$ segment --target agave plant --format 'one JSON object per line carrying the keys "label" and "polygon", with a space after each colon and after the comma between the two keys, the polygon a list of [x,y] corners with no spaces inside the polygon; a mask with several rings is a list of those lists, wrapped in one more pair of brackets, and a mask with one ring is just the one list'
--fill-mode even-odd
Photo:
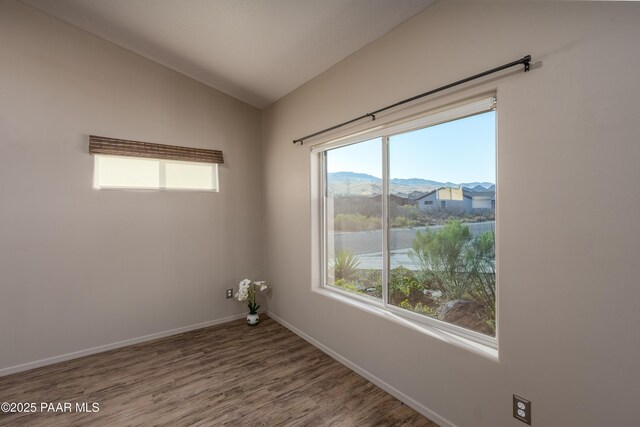
{"label": "agave plant", "polygon": [[340,249],[336,254],[332,262],[332,265],[334,269],[335,279],[338,280],[342,279],[347,281],[353,278],[356,274],[357,267],[359,266],[359,258],[355,255],[345,249]]}

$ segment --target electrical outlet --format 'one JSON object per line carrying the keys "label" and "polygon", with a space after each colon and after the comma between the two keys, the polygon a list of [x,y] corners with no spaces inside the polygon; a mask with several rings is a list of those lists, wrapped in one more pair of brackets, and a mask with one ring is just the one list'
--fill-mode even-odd
{"label": "electrical outlet", "polygon": [[514,394],[513,397],[513,414],[514,418],[522,421],[531,426],[531,402],[528,400]]}
{"label": "electrical outlet", "polygon": [[226,292],[226,298],[229,299],[233,298],[233,289],[227,289]]}

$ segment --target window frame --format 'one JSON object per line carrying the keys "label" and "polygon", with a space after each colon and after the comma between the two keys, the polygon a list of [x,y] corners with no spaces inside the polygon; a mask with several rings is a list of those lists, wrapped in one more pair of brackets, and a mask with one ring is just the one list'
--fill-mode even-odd
{"label": "window frame", "polygon": [[[313,145],[311,149],[311,173],[317,175],[317,197],[312,196],[312,202],[316,204],[317,220],[312,222],[318,234],[318,252],[313,251],[318,270],[312,275],[319,280],[315,287],[355,302],[364,303],[382,311],[410,321],[413,325],[430,330],[442,331],[487,347],[492,350],[497,350],[499,331],[498,327],[499,257],[498,245],[499,225],[497,210],[495,222],[496,244],[495,252],[496,274],[496,330],[495,337],[490,336],[453,324],[392,305],[388,303],[388,282],[390,259],[389,235],[390,231],[389,212],[389,138],[404,133],[410,132],[496,110],[496,121],[495,154],[497,158],[498,139],[497,100],[496,93],[491,93],[411,116],[382,125]],[[327,283],[328,252],[327,239],[327,211],[326,206],[327,184],[326,153],[330,150],[366,141],[375,138],[382,138],[382,244],[383,256],[382,279],[382,301],[370,297],[341,289]],[[496,161],[496,191],[497,193],[498,166]]]}
{"label": "window frame", "polygon": [[[189,161],[143,157],[123,156],[100,154],[94,154],[94,163],[93,186],[94,190],[144,191],[159,192],[193,192],[216,193],[220,191],[219,174],[218,163],[210,163]],[[131,160],[136,160],[153,161],[158,162],[159,169],[158,177],[159,187],[114,186],[107,185],[103,186],[98,184],[99,168],[99,162],[100,158],[115,158]],[[175,188],[166,186],[166,166],[169,164],[192,165],[207,165],[212,167],[212,180],[213,188],[209,189],[203,188]]]}

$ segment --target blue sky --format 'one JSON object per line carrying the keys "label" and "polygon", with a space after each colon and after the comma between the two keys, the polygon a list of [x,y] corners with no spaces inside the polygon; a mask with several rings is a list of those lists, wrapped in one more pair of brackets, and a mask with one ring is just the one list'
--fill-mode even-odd
{"label": "blue sky", "polygon": [[[421,178],[444,182],[448,181],[456,183],[479,181],[495,183],[495,112],[491,111],[470,117],[390,137],[390,178]],[[381,177],[381,141],[376,139],[329,151],[327,164],[328,172],[352,171]]]}

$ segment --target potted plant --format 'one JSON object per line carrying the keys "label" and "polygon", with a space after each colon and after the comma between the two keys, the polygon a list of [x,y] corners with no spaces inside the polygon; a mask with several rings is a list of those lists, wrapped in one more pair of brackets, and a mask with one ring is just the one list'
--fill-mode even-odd
{"label": "potted plant", "polygon": [[265,281],[252,281],[248,279],[244,279],[239,284],[239,289],[235,296],[236,301],[247,301],[248,303],[249,313],[247,317],[247,323],[251,326],[257,325],[259,321],[258,309],[260,308],[256,301],[256,293],[264,291],[269,288]]}

